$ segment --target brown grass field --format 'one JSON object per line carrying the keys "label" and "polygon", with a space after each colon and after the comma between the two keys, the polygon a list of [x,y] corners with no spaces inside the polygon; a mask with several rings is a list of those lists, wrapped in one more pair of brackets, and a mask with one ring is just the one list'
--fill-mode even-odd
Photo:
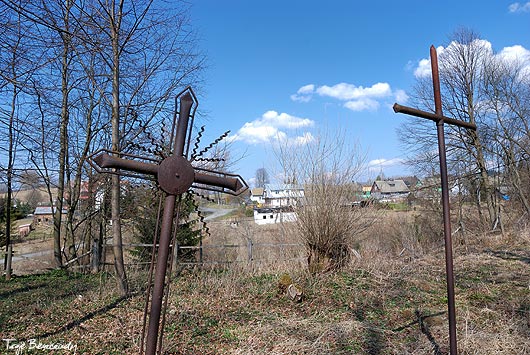
{"label": "brown grass field", "polygon": [[[309,274],[303,258],[303,250],[270,249],[269,254],[256,248],[255,261],[201,267],[184,267],[173,279],[165,323],[164,354],[200,355],[213,354],[448,354],[447,304],[443,244],[436,235],[432,237],[427,221],[420,221],[423,232],[411,221],[420,217],[404,212],[389,212],[368,231],[358,237],[355,247],[358,254],[344,270],[315,275]],[[119,298],[112,273],[86,274],[57,270],[35,275],[18,276],[10,281],[0,281],[0,338],[13,340],[10,344],[29,345],[33,338],[44,344],[76,344],[76,354],[135,354],[139,352],[145,296],[146,272],[132,267],[128,272],[133,292],[129,298]],[[460,354],[530,354],[530,230],[522,229],[516,232],[501,234],[471,234],[465,237],[455,233],[455,268],[458,345]],[[204,244],[244,244],[250,238],[256,243],[277,243],[296,242],[288,226],[258,226],[242,221],[237,227],[227,222],[211,223],[211,236]],[[282,292],[279,283],[284,273],[288,273],[304,293],[302,302],[294,302]],[[223,259],[246,260],[248,249],[243,249],[205,254],[205,260]],[[74,354],[73,350],[26,350],[21,354]],[[0,346],[0,354],[15,354],[15,349],[7,349],[5,340]]]}

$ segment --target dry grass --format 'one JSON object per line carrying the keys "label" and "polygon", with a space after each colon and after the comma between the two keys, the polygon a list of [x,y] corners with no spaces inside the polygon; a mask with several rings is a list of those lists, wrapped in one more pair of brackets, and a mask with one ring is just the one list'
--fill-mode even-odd
{"label": "dry grass", "polygon": [[[343,271],[311,276],[300,263],[236,263],[229,268],[185,269],[172,284],[164,341],[165,354],[309,354],[447,354],[448,341],[443,246],[436,240],[411,238],[404,215],[391,214],[379,227],[388,229],[388,239],[381,232],[358,241],[359,256]],[[68,275],[62,271],[40,275],[20,277],[11,282],[0,281],[1,337],[23,340],[38,337],[44,342],[76,342],[79,354],[137,354],[141,327],[144,298],[140,294],[121,301],[114,291],[115,280],[107,274],[91,275]],[[527,232],[507,236],[487,235],[455,248],[456,299],[459,349],[461,354],[530,354],[530,239]],[[278,282],[284,272],[288,272],[296,283],[304,290],[304,300],[296,304],[279,292]],[[143,273],[131,275],[133,289],[140,291],[145,283]],[[228,231],[220,230],[216,238],[229,237]],[[272,239],[286,236],[274,236],[273,230],[265,229]]]}

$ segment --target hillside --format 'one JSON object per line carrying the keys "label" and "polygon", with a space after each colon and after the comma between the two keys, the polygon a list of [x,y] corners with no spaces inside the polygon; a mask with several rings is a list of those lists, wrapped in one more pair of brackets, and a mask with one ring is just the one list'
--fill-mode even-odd
{"label": "hillside", "polygon": [[[167,316],[164,346],[169,354],[447,354],[448,339],[443,255],[441,251],[416,258],[383,257],[359,259],[342,272],[312,276],[296,265],[269,266],[265,265],[226,270],[183,270],[173,282]],[[10,282],[0,281],[0,336],[4,339],[18,339],[11,344],[28,344],[34,337],[44,344],[76,344],[78,354],[137,354],[142,325],[144,274],[139,272],[132,275],[134,296],[121,300],[114,291],[114,279],[107,274],[92,275],[68,274],[62,270],[39,275],[17,277]],[[530,354],[530,246],[528,235],[510,239],[492,237],[481,247],[456,248],[455,255],[456,296],[459,350],[461,354]],[[296,304],[279,291],[278,282],[286,270],[304,291],[303,301]],[[13,354],[3,344],[0,354]],[[69,350],[60,350],[49,354],[70,354]]]}

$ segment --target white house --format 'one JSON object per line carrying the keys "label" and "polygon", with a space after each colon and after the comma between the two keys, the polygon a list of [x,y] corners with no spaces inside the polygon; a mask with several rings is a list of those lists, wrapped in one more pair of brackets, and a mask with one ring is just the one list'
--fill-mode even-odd
{"label": "white house", "polygon": [[289,222],[295,222],[297,219],[296,213],[292,209],[286,208],[255,208],[254,211],[254,220],[256,224],[260,225],[280,223]]}
{"label": "white house", "polygon": [[264,190],[264,195],[265,205],[272,207],[280,207],[293,206],[297,205],[298,201],[304,197],[304,191],[303,187],[297,185],[287,184],[266,184]]}
{"label": "white house", "polygon": [[251,192],[250,199],[250,200],[254,202],[260,206],[263,206],[265,203],[264,192],[264,188],[253,188],[255,189],[251,189],[250,194]]}

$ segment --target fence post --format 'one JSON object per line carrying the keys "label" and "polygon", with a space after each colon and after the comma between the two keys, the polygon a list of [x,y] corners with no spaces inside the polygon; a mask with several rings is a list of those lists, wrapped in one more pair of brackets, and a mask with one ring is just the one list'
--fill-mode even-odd
{"label": "fence post", "polygon": [[92,272],[95,273],[99,272],[99,266],[101,258],[101,255],[97,239],[94,239],[92,245],[92,262],[91,264]]}
{"label": "fence post", "polygon": [[199,248],[200,246],[199,251],[199,259],[201,266],[203,263],[203,246],[202,233],[200,237]]}
{"label": "fence post", "polygon": [[11,278],[12,270],[12,255],[13,253],[12,244],[9,244],[8,247],[7,255],[6,274],[6,279],[8,282]]}
{"label": "fence post", "polygon": [[178,261],[178,256],[179,246],[177,241],[175,237],[174,242],[174,248],[173,246],[169,246],[173,248],[171,249],[172,255],[172,266],[173,270],[175,270],[177,269]]}
{"label": "fence post", "polygon": [[253,244],[252,240],[250,238],[246,241],[248,241],[248,262],[252,262],[253,258],[253,249],[252,251]]}

